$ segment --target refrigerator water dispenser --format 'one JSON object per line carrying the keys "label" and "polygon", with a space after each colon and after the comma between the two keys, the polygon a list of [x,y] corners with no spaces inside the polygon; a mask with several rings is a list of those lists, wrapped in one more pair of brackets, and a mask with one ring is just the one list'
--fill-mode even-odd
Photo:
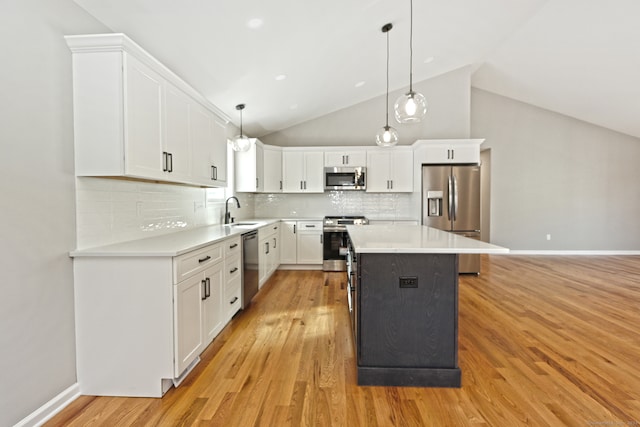
{"label": "refrigerator water dispenser", "polygon": [[427,215],[430,217],[435,217],[442,216],[443,191],[427,191]]}

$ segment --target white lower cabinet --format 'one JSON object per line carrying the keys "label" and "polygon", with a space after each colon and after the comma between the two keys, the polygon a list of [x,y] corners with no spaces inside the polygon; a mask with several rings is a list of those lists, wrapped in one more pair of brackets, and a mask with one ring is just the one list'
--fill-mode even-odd
{"label": "white lower cabinet", "polygon": [[268,280],[278,267],[280,263],[280,222],[263,227],[258,230],[259,246],[259,285],[260,287]]}
{"label": "white lower cabinet", "polygon": [[174,293],[175,351],[175,359],[174,376],[177,377],[197,358],[201,351],[203,342],[203,327],[204,323],[203,302],[204,290],[203,282],[200,277],[193,277],[175,285]]}
{"label": "white lower cabinet", "polygon": [[178,378],[184,371],[212,341],[222,329],[224,325],[226,314],[223,308],[224,277],[223,272],[224,263],[222,256],[216,259],[211,257],[211,253],[222,254],[222,244],[217,244],[195,251],[195,256],[189,253],[176,258],[174,262],[178,270],[185,264],[182,260],[190,260],[197,258],[203,266],[191,271],[192,276],[174,286],[174,293],[175,369],[174,374]]}
{"label": "white lower cabinet", "polygon": [[222,311],[224,312],[226,321],[230,319],[241,309],[242,275],[242,260],[240,254],[237,254],[225,259],[225,280],[224,293],[222,299]]}
{"label": "white lower cabinet", "polygon": [[322,264],[323,235],[321,230],[318,232],[305,232],[301,231],[298,235],[297,240],[297,264]]}
{"label": "white lower cabinet", "polygon": [[315,220],[295,221],[282,221],[280,263],[288,265],[302,264],[311,265],[321,265],[323,256],[323,228],[322,221]]}
{"label": "white lower cabinet", "polygon": [[74,286],[76,333],[77,378],[81,394],[90,395],[143,397],[161,397],[172,385],[180,383],[201,353],[240,308],[242,275],[240,266],[241,246],[239,235],[175,257],[165,256],[74,256]]}
{"label": "white lower cabinet", "polygon": [[281,264],[297,264],[297,221],[281,221],[281,231],[280,260]]}

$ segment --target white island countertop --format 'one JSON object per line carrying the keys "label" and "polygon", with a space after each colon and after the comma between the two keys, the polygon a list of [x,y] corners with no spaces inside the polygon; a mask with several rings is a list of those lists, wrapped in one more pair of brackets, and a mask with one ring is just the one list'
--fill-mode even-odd
{"label": "white island countertop", "polygon": [[427,254],[431,253],[454,254],[501,254],[508,253],[509,249],[458,235],[431,227],[416,225],[368,225],[364,226],[348,225],[347,229],[356,253],[416,253]]}

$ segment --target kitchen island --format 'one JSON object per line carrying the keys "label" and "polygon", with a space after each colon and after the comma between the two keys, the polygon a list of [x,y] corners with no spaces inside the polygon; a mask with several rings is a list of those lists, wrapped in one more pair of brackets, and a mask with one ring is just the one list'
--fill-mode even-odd
{"label": "kitchen island", "polygon": [[465,253],[481,253],[494,254],[507,253],[508,249],[474,240],[426,226],[402,225],[370,225],[365,227],[347,226],[350,241],[348,275],[349,301],[354,337],[359,385],[447,387],[461,387],[461,373],[458,363],[458,255]]}

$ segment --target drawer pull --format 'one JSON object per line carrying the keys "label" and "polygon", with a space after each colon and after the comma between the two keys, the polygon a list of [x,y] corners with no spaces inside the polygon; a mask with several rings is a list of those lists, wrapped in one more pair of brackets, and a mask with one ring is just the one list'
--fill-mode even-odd
{"label": "drawer pull", "polygon": [[232,249],[236,248],[238,245],[239,244],[235,243],[231,245],[230,244],[229,248]]}
{"label": "drawer pull", "polygon": [[198,260],[199,263],[202,263],[207,261],[211,259],[211,256],[208,256],[207,254],[207,256]]}
{"label": "drawer pull", "polygon": [[231,299],[230,305],[233,305],[238,299],[237,295],[232,301]]}
{"label": "drawer pull", "polygon": [[317,226],[315,225],[306,224],[305,227],[308,228],[314,228]]}
{"label": "drawer pull", "polygon": [[238,272],[238,268],[236,267],[234,267],[234,268],[230,270],[230,272],[231,274],[236,272],[237,270]]}

